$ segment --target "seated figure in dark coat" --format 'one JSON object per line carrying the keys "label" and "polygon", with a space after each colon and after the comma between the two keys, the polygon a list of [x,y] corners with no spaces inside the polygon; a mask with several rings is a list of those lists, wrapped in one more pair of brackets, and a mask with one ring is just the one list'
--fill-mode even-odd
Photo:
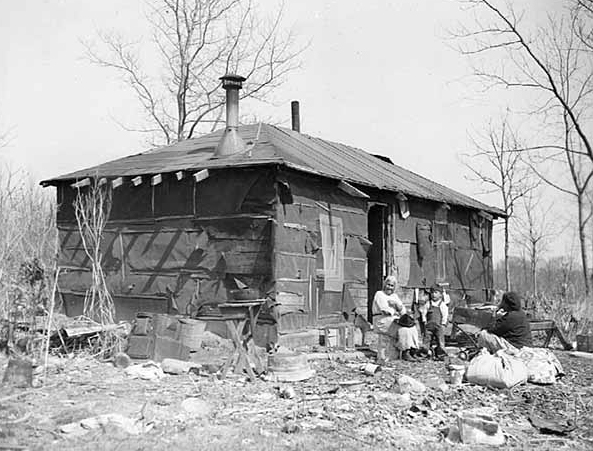
{"label": "seated figure in dark coat", "polygon": [[478,345],[487,348],[492,354],[501,349],[519,349],[525,346],[532,347],[532,340],[529,320],[526,314],[522,309],[520,296],[514,292],[508,292],[503,294],[501,303],[499,307],[505,311],[504,315],[497,319],[495,323],[486,329],[481,331],[478,338]]}

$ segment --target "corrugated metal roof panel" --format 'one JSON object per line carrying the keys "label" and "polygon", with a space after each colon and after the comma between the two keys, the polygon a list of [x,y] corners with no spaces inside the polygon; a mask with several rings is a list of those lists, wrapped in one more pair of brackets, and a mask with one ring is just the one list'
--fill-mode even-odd
{"label": "corrugated metal roof panel", "polygon": [[96,176],[111,177],[172,172],[183,170],[198,170],[208,168],[237,167],[270,164],[283,164],[300,170],[390,191],[401,192],[407,195],[485,210],[499,216],[505,215],[502,210],[487,205],[394,164],[389,163],[358,148],[309,136],[287,129],[265,124],[240,126],[239,133],[246,143],[248,151],[223,158],[214,158],[214,150],[222,134],[222,130],[206,135],[171,145],[153,149],[143,153],[123,158],[47,180],[41,183],[47,184]]}

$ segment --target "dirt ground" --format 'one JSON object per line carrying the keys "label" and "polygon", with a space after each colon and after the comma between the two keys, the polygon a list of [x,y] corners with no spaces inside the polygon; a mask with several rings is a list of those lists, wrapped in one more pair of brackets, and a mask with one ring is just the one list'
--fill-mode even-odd
{"label": "dirt ground", "polygon": [[[168,375],[156,380],[131,379],[123,370],[88,357],[51,358],[44,384],[38,388],[20,389],[0,387],[0,449],[55,450],[286,450],[413,449],[482,449],[475,445],[461,445],[447,439],[447,430],[455,421],[456,413],[468,408],[480,407],[489,410],[499,422],[506,437],[505,449],[560,449],[583,450],[593,449],[593,359],[573,357],[563,351],[556,351],[567,373],[561,381],[552,386],[523,385],[510,390],[498,390],[465,384],[457,388],[446,384],[447,374],[444,363],[429,361],[417,363],[397,361],[374,375],[367,375],[359,368],[370,360],[342,353],[324,354],[317,353],[311,363],[317,374],[307,381],[294,383],[267,382],[263,380],[248,383],[243,376],[232,375],[221,381],[209,374]],[[576,422],[576,429],[565,436],[542,434],[527,418],[535,413],[549,419]],[[425,393],[411,396],[398,393],[396,379],[401,374],[413,376],[428,386]],[[106,414],[117,414],[128,420],[133,430],[116,422],[105,421],[100,424],[80,426],[80,421]],[[5,368],[7,360],[3,357],[0,368]]]}

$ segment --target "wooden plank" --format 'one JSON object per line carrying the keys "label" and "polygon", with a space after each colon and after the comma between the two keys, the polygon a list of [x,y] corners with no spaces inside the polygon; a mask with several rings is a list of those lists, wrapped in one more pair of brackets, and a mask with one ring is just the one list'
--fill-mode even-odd
{"label": "wooden plank", "polygon": [[535,321],[530,321],[530,328],[532,332],[537,331],[547,331],[552,330],[556,328],[554,321],[550,320],[539,320]]}

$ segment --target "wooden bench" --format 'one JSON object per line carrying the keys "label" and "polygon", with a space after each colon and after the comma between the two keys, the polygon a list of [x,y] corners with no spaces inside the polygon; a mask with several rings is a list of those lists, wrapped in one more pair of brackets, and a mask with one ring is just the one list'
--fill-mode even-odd
{"label": "wooden bench", "polygon": [[544,348],[548,347],[553,336],[556,335],[565,350],[572,350],[572,344],[568,342],[562,332],[557,326],[553,320],[530,320],[530,328],[532,333],[534,332],[545,331],[546,335],[545,340],[543,346]]}

